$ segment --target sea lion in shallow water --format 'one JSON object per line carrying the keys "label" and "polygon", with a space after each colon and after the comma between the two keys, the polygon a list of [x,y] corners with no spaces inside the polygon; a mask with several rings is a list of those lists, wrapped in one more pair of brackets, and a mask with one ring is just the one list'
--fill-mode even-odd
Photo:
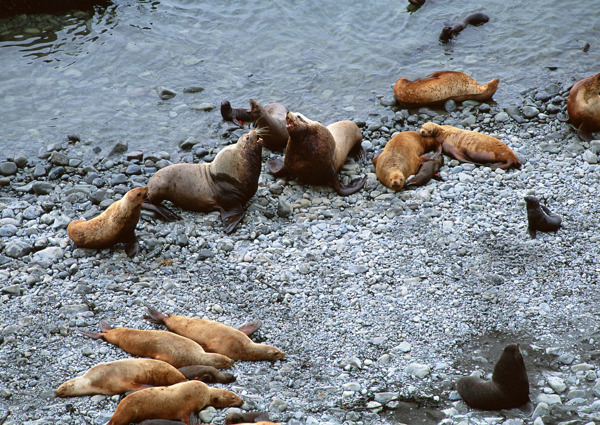
{"label": "sea lion in shallow water", "polygon": [[581,80],[574,85],[570,91],[567,103],[567,109],[569,117],[569,122],[577,128],[579,137],[583,140],[589,142],[592,138],[592,133],[600,131],[600,72],[592,77],[586,78]]}
{"label": "sea lion in shallow water", "polygon": [[352,155],[363,164],[366,160],[366,154],[362,145],[362,133],[356,124],[351,121],[342,121],[331,124],[326,127],[320,123],[309,119],[300,114],[289,112],[286,114],[287,130],[290,137],[286,149],[284,161],[279,158],[272,158],[267,161],[268,171],[276,177],[282,177],[290,175],[311,184],[331,184],[338,194],[345,196],[352,194],[361,189],[366,181],[366,177],[354,181],[346,186],[341,184],[336,174],[345,162],[348,155]]}
{"label": "sea lion in shallow water", "polygon": [[521,168],[521,163],[511,149],[499,140],[491,136],[472,131],[460,129],[446,125],[441,126],[432,122],[428,122],[421,127],[420,134],[425,137],[433,137],[442,144],[443,153],[461,162],[468,162],[480,165],[486,165],[493,169],[499,168],[503,169],[516,168]]}
{"label": "sea lion in shallow water", "polygon": [[245,215],[244,206],[256,193],[261,169],[262,151],[262,141],[254,129],[241,136],[236,144],[226,147],[220,151],[212,162],[207,164],[174,164],[161,169],[151,177],[148,183],[148,202],[143,203],[143,208],[154,211],[162,218],[168,221],[180,220],[178,216],[160,204],[167,199],[183,209],[200,212],[219,211],[225,232],[230,234]]}
{"label": "sea lion in shallow water", "polygon": [[457,384],[457,390],[466,404],[473,408],[484,410],[497,410],[514,408],[518,407],[526,411],[533,410],[529,397],[529,381],[519,344],[514,343],[505,347],[501,356],[494,368],[491,382],[471,376],[460,378]]}
{"label": "sea lion in shallow water", "polygon": [[556,232],[561,226],[562,218],[558,215],[551,212],[548,207],[541,205],[538,199],[534,196],[528,195],[523,198],[526,202],[528,223],[528,231],[531,238],[536,238],[536,231],[547,232]]}
{"label": "sea lion in shallow water", "polygon": [[252,122],[252,117],[249,109],[237,108],[232,108],[232,107],[229,101],[226,100],[221,103],[220,110],[222,117],[225,121],[230,121],[236,124],[241,125],[245,122]]}
{"label": "sea lion in shallow water", "polygon": [[223,408],[233,406],[242,406],[243,400],[231,391],[210,387],[199,381],[189,381],[166,387],[158,387],[146,389],[130,394],[120,402],[107,425],[127,425],[131,423],[138,423],[147,419],[155,419],[178,420],[188,425],[190,424],[190,415],[198,412],[208,406]]}
{"label": "sea lion in shallow water", "polygon": [[262,139],[264,144],[268,149],[276,151],[282,151],[286,147],[289,137],[286,127],[286,116],[288,109],[283,105],[279,103],[274,103],[268,104],[263,107],[260,103],[250,98],[250,110],[252,120]]}
{"label": "sea lion in shallow water", "polygon": [[444,156],[439,152],[430,157],[426,157],[422,156],[422,161],[419,166],[416,174],[405,182],[405,186],[406,188],[422,186],[428,183],[432,179],[443,181],[442,177],[437,173],[444,163]]}
{"label": "sea lion in shallow water", "polygon": [[449,100],[459,101],[470,100],[484,101],[492,98],[498,87],[499,79],[494,79],[484,85],[480,85],[472,78],[462,72],[448,71],[439,71],[431,74],[423,78],[412,81],[405,78],[398,79],[393,88],[394,94],[401,106],[410,107],[441,104]]}
{"label": "sea lion in shallow water", "polygon": [[85,331],[79,331],[90,338],[101,339],[119,347],[133,355],[144,357],[149,357],[166,362],[177,368],[192,365],[206,365],[218,368],[226,368],[232,366],[233,362],[229,357],[215,353],[206,353],[203,348],[194,341],[171,332],[154,330],[142,330],[127,328],[112,329],[106,320],[102,320],[101,325],[102,333],[96,333]]}
{"label": "sea lion in shallow water", "polygon": [[75,220],[70,222],[67,228],[68,237],[74,242],[76,246],[84,248],[101,249],[109,248],[120,242],[125,243],[125,251],[128,257],[133,258],[139,251],[139,243],[135,234],[135,229],[139,220],[142,206],[147,197],[148,187],[139,187],[129,191],[119,200],[110,205],[105,211],[95,218],[88,220]]}
{"label": "sea lion in shallow water", "polygon": [[480,12],[476,12],[469,15],[462,21],[454,25],[450,26],[445,26],[442,31],[439,38],[441,42],[446,42],[466,28],[468,25],[472,25],[476,26],[480,25],[489,21],[489,17],[484,13]]}
{"label": "sea lion in shallow water", "polygon": [[383,151],[373,159],[378,179],[386,186],[394,190],[399,190],[404,189],[406,178],[417,173],[419,166],[424,159],[423,156],[426,152],[432,151],[441,152],[441,147],[438,141],[432,137],[422,137],[419,133],[412,131],[407,131],[395,135],[386,145]]}
{"label": "sea lion in shallow water", "polygon": [[157,324],[165,325],[169,330],[192,340],[199,344],[208,352],[218,353],[234,360],[249,360],[253,361],[266,360],[272,361],[284,358],[284,353],[275,347],[264,344],[256,344],[243,332],[218,322],[169,314],[163,314],[151,307],[147,306],[147,315],[142,316],[147,320]]}

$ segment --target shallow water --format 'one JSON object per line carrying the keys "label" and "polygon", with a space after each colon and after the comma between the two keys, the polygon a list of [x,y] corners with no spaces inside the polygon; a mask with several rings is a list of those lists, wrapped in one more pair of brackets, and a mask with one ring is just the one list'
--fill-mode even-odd
{"label": "shallow water", "polygon": [[[193,0],[167,0],[156,2],[117,1],[116,5],[92,14],[83,12],[51,18],[0,20],[0,39],[1,157],[20,151],[34,155],[38,149],[74,133],[106,149],[118,140],[128,143],[130,149],[176,150],[177,143],[190,137],[211,147],[217,143],[223,125],[218,107],[208,112],[195,108],[204,102],[219,105],[222,100],[229,99],[234,107],[247,107],[250,97],[265,103],[279,101],[311,118],[327,123],[341,119],[368,120],[369,112],[382,111],[377,96],[392,96],[391,87],[398,77],[418,78],[439,70],[462,70],[482,83],[497,77],[502,81],[494,99],[503,106],[516,103],[520,92],[554,82],[571,83],[600,71],[600,10],[593,1],[535,0],[526,3],[482,1],[475,7],[469,0],[430,0],[413,14],[408,11],[408,2],[378,0],[365,4],[347,1],[327,2],[315,1],[200,2]],[[491,21],[479,27],[468,27],[446,46],[438,41],[439,33],[445,24],[457,22],[474,11],[486,12]],[[154,88],[163,85],[179,93],[174,99],[160,101]],[[184,87],[199,86],[205,90],[194,94],[183,93]]]}

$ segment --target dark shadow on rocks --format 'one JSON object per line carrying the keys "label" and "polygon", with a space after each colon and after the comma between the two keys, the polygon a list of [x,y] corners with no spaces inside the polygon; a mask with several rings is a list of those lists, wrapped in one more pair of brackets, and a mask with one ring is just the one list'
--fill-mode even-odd
{"label": "dark shadow on rocks", "polygon": [[96,6],[107,7],[113,3],[109,0],[62,0],[58,1],[42,0],[2,0],[0,3],[0,18],[12,16],[19,14],[60,14],[68,12],[72,10],[91,10]]}

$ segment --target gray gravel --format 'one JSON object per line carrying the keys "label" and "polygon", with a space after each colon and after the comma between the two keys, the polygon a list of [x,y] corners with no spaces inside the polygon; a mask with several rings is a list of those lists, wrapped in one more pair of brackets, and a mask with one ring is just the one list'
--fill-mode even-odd
{"label": "gray gravel", "polygon": [[[146,302],[162,311],[217,320],[234,326],[259,317],[264,323],[256,338],[285,350],[286,359],[276,362],[237,362],[232,369],[238,382],[224,386],[243,397],[245,410],[268,410],[274,420],[292,425],[405,423],[486,424],[599,423],[600,415],[598,285],[600,268],[598,141],[583,143],[564,120],[567,85],[556,84],[528,93],[510,109],[476,102],[446,105],[448,112],[426,109],[416,112],[378,105],[368,117],[353,117],[361,123],[370,160],[397,131],[418,130],[425,121],[461,126],[495,135],[509,145],[525,163],[521,170],[501,171],[447,160],[441,172],[446,182],[433,182],[415,191],[392,192],[377,181],[372,164],[365,167],[349,160],[342,170],[345,181],[367,172],[366,188],[344,199],[327,187],[312,187],[262,174],[256,196],[249,202],[245,218],[233,234],[225,236],[217,213],[203,214],[182,211],[183,222],[163,223],[144,211],[136,232],[142,248],[136,259],[128,260],[121,246],[102,251],[74,248],[65,231],[71,219],[94,217],[131,188],[145,185],[154,171],[174,162],[210,161],[223,146],[238,139],[241,130],[222,124],[211,130],[224,141],[209,151],[185,142],[176,158],[165,152],[128,152],[126,140],[119,142],[107,156],[92,141],[76,136],[41,149],[38,158],[9,153],[0,162],[0,420],[10,410],[6,424],[103,424],[111,417],[120,397],[52,398],[55,387],[100,362],[126,358],[126,353],[106,343],[84,338],[77,329],[97,331],[102,318],[117,327],[154,328],[141,318]],[[535,411],[533,418],[518,411],[484,412],[468,409],[454,390],[455,380],[476,370],[488,377],[504,345],[520,341],[527,362]],[[564,227],[555,234],[539,234],[535,241],[528,237],[523,195],[534,193],[562,217]],[[205,409],[202,419],[220,425],[229,410]],[[382,105],[395,103],[385,95]]]}

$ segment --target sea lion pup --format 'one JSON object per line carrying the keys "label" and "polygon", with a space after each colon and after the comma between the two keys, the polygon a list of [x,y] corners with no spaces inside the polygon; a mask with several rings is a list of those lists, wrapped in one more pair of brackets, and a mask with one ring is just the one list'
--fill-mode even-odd
{"label": "sea lion pup", "polygon": [[491,136],[472,131],[460,129],[446,125],[441,126],[432,122],[428,122],[421,127],[420,134],[425,137],[433,137],[442,144],[443,153],[461,162],[468,162],[480,165],[486,165],[493,169],[499,168],[503,169],[516,168],[521,168],[521,163],[511,149],[499,140]]}
{"label": "sea lion pup", "polygon": [[163,168],[153,175],[148,183],[148,202],[144,202],[143,208],[154,211],[163,219],[167,221],[179,220],[179,217],[161,204],[162,200],[167,200],[184,209],[200,212],[220,211],[225,233],[231,233],[244,216],[244,206],[254,195],[257,189],[261,169],[262,141],[254,129],[241,136],[236,144],[226,147],[220,151],[212,162],[207,164],[175,164]]}
{"label": "sea lion pup", "polygon": [[441,42],[446,42],[466,28],[468,25],[472,25],[476,26],[480,25],[489,21],[489,17],[484,13],[480,12],[476,12],[469,15],[462,21],[452,26],[445,26],[442,31],[439,38]]}
{"label": "sea lion pup", "polygon": [[456,389],[466,404],[473,408],[484,410],[497,410],[514,408],[518,407],[525,411],[531,411],[532,407],[529,397],[529,384],[525,366],[519,344],[514,343],[505,347],[501,356],[494,368],[491,382],[471,376],[459,378]]}
{"label": "sea lion pup", "polygon": [[107,425],[127,425],[140,422],[147,419],[155,419],[178,420],[187,425],[190,425],[190,415],[198,412],[208,406],[222,408],[243,405],[243,400],[231,391],[209,387],[201,381],[190,381],[166,387],[154,387],[135,392],[125,397],[119,404]]}
{"label": "sea lion pup", "polygon": [[144,358],[131,358],[96,364],[81,376],[67,381],[54,390],[57,397],[71,397],[100,394],[109,395],[123,394],[130,391],[134,391],[153,386],[167,386],[186,381],[184,374],[166,362]]}
{"label": "sea lion pup", "polygon": [[225,424],[228,425],[238,424],[241,425],[251,424],[266,425],[277,425],[269,420],[268,412],[250,412],[242,413],[234,412],[228,414],[225,418]]}
{"label": "sea lion pup", "polygon": [[405,187],[416,187],[425,185],[432,179],[443,181],[442,177],[438,173],[439,169],[443,166],[444,162],[443,156],[440,151],[429,158],[422,156],[423,161],[420,164],[416,174],[405,182]]}
{"label": "sea lion pup", "polygon": [[165,325],[169,330],[192,340],[201,345],[205,351],[222,354],[233,360],[248,360],[252,361],[267,360],[273,361],[284,358],[284,353],[275,347],[264,344],[256,344],[243,332],[218,322],[169,314],[163,314],[151,307],[147,306],[147,314],[142,317],[153,323]]}
{"label": "sea lion pup", "polygon": [[218,368],[227,368],[233,365],[233,361],[224,355],[212,353],[206,353],[203,348],[192,340],[170,332],[153,330],[143,330],[124,328],[112,329],[106,320],[101,320],[102,333],[96,333],[79,330],[86,336],[96,339],[101,339],[119,347],[132,355],[143,357],[149,357],[166,362],[177,368],[192,365],[206,365]]}
{"label": "sea lion pup", "polygon": [[259,133],[263,140],[265,146],[273,151],[280,151],[284,150],[287,144],[289,136],[286,127],[286,114],[288,111],[286,107],[279,103],[272,103],[263,107],[260,103],[250,98],[251,109],[250,109],[252,120]]}
{"label": "sea lion pup", "polygon": [[577,128],[579,137],[583,140],[589,142],[592,138],[592,133],[600,130],[600,72],[592,77],[581,80],[574,85],[570,91],[567,103],[567,109],[569,117],[569,122]]}
{"label": "sea lion pup", "polygon": [[407,131],[395,135],[386,145],[383,151],[373,159],[378,179],[386,186],[394,190],[400,190],[404,188],[406,178],[411,175],[416,174],[420,164],[425,159],[421,156],[432,149],[441,154],[441,147],[438,141],[432,137],[422,137],[419,133],[412,131]]}
{"label": "sea lion pup", "polygon": [[345,186],[340,183],[337,174],[349,154],[353,156],[363,164],[366,160],[366,154],[362,144],[362,133],[356,124],[351,121],[342,121],[331,124],[326,127],[297,113],[288,112],[286,116],[287,128],[289,138],[284,160],[280,158],[272,158],[267,161],[267,166],[270,173],[277,177],[282,177],[290,175],[311,184],[331,184],[339,195],[347,196],[356,192],[362,188],[366,180],[366,176],[356,180]]}
{"label": "sea lion pup", "polygon": [[393,88],[394,94],[398,102],[405,107],[414,107],[418,106],[442,104],[449,100],[459,101],[470,100],[484,101],[492,98],[498,87],[499,81],[497,78],[492,80],[484,85],[480,85],[472,78],[462,72],[448,71],[439,71],[431,74],[423,78],[411,81],[405,78],[398,79]]}
{"label": "sea lion pup", "polygon": [[249,109],[237,108],[232,108],[232,107],[229,101],[226,100],[221,103],[220,110],[222,117],[225,121],[231,121],[236,124],[241,125],[245,122],[252,122],[252,117]]}
{"label": "sea lion pup", "polygon": [[95,218],[88,220],[75,220],[70,222],[67,228],[68,237],[74,242],[76,246],[84,248],[101,249],[109,248],[120,242],[125,243],[125,251],[128,257],[133,258],[139,251],[139,243],[135,234],[135,229],[140,217],[142,205],[147,197],[148,187],[139,187],[129,191],[119,200],[110,205],[105,211]]}
{"label": "sea lion pup", "polygon": [[548,207],[541,205],[538,199],[534,196],[527,195],[523,198],[526,202],[528,223],[528,231],[531,238],[536,238],[536,231],[547,232],[556,232],[561,226],[562,218],[558,215],[551,212]]}
{"label": "sea lion pup", "polygon": [[220,371],[214,367],[201,365],[193,365],[189,366],[185,366],[178,369],[178,371],[184,375],[187,380],[198,380],[207,383],[231,383],[236,380],[235,376],[232,374]]}

